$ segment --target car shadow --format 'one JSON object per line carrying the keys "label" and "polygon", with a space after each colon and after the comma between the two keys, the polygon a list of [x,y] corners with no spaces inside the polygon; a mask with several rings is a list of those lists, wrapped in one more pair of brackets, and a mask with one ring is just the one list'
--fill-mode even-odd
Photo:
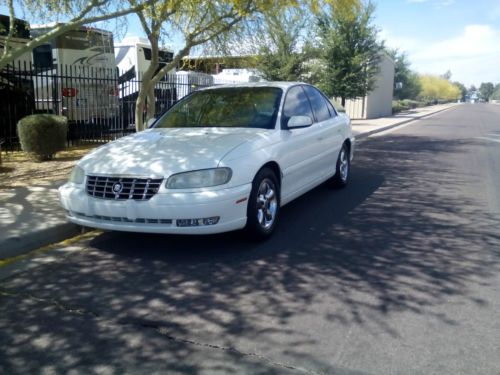
{"label": "car shadow", "polygon": [[[25,363],[25,373],[39,365],[45,357],[62,372],[68,350],[87,364],[100,364],[98,347],[86,342],[85,332],[99,342],[131,339],[126,329],[144,334],[144,330],[183,342],[191,342],[221,348],[237,348],[239,352],[254,353],[308,369],[330,373],[336,371],[331,352],[335,350],[336,339],[354,327],[366,333],[380,332],[393,338],[400,338],[399,327],[388,319],[396,313],[429,317],[447,326],[459,328],[462,323],[438,307],[457,297],[476,306],[488,306],[488,302],[470,289],[476,285],[485,285],[500,272],[500,237],[497,215],[483,206],[479,196],[459,193],[478,186],[471,174],[448,173],[485,145],[470,139],[444,140],[413,136],[393,136],[365,141],[356,156],[349,186],[342,190],[334,190],[324,184],[284,207],[275,235],[265,242],[250,242],[238,232],[204,237],[187,237],[106,232],[84,244],[87,249],[58,262],[39,267],[6,282],[3,288],[14,294],[36,296],[32,303],[23,305],[2,332],[5,343],[14,343],[19,331],[27,342],[45,334],[50,339],[51,350],[48,355],[41,346],[10,352],[9,363]],[[107,365],[119,372],[125,365],[132,369],[144,360],[143,352],[127,343],[107,348]],[[162,365],[174,368],[195,353],[196,346],[181,345],[166,349],[159,345],[147,346],[149,358],[163,358]],[[60,329],[55,331],[40,325],[38,304],[42,304],[45,317],[61,324]],[[215,371],[210,361],[200,361],[189,372]],[[76,323],[70,311],[80,311],[86,319],[84,333]],[[101,326],[102,321],[121,328],[110,332]],[[238,359],[244,369],[249,356]],[[16,299],[5,298],[13,310]]]}
{"label": "car shadow", "polygon": [[100,250],[131,257],[140,257],[144,259],[186,262],[190,263],[195,262],[213,261],[215,256],[218,261],[234,261],[234,257],[243,257],[247,259],[256,259],[274,254],[278,249],[285,247],[293,247],[297,242],[310,241],[309,236],[304,236],[305,232],[311,232],[314,236],[320,222],[333,224],[342,220],[348,213],[359,205],[377,189],[383,182],[383,177],[362,168],[355,168],[348,187],[341,190],[334,189],[327,183],[323,184],[288,204],[281,209],[279,222],[275,232],[272,237],[264,241],[258,241],[251,238],[243,231],[204,236],[193,236],[106,232],[92,240],[90,245]]}

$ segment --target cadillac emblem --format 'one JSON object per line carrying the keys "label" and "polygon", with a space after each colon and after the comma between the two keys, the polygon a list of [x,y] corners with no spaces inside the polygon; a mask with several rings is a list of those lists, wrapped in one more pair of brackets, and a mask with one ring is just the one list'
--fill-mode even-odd
{"label": "cadillac emblem", "polygon": [[123,185],[119,182],[118,182],[114,184],[113,183],[112,189],[115,194],[119,194],[122,190],[123,189]]}

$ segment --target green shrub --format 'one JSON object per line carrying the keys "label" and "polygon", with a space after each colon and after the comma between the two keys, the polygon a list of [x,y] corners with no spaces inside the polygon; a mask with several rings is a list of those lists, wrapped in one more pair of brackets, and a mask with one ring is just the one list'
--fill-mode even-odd
{"label": "green shrub", "polygon": [[66,144],[68,128],[67,118],[63,116],[59,116],[47,114],[38,114],[25,117],[18,121],[17,128],[18,134],[22,150],[26,152],[35,159],[39,161],[48,160],[52,159],[55,153],[64,149]]}
{"label": "green shrub", "polygon": [[407,111],[413,109],[426,106],[432,105],[432,103],[430,102],[419,101],[415,100],[405,99],[403,100],[393,100],[392,105],[393,114],[403,111]]}
{"label": "green shrub", "polygon": [[392,113],[395,114],[399,112],[404,111],[409,109],[408,105],[404,105],[406,104],[402,101],[393,101],[392,104]]}
{"label": "green shrub", "polygon": [[409,108],[410,109],[414,109],[422,106],[422,103],[421,103],[417,101],[408,99],[405,99],[401,101],[405,107]]}

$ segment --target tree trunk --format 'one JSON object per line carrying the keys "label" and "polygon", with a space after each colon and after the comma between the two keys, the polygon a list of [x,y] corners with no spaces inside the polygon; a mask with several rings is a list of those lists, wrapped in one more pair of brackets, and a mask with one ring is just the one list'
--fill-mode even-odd
{"label": "tree trunk", "polygon": [[140,132],[140,131],[144,130],[143,114],[144,106],[146,103],[147,91],[143,89],[142,85],[141,83],[141,87],[139,91],[135,106],[135,124],[136,132]]}
{"label": "tree trunk", "polygon": [[156,110],[156,103],[154,90],[154,86],[150,86],[147,91],[147,99],[146,118],[146,122],[154,118]]}
{"label": "tree trunk", "polygon": [[345,108],[346,98],[342,96],[341,99],[341,105],[344,109]]}
{"label": "tree trunk", "polygon": [[[159,53],[158,42],[159,44],[158,38],[151,36],[149,39],[152,51],[151,61],[150,65],[142,77],[140,87],[136,104],[135,119],[136,131],[138,132],[145,129],[147,121],[154,116],[155,111],[154,88],[155,84],[152,80],[154,73],[158,67],[159,59],[158,57]],[[146,118],[144,119],[145,108],[144,107],[147,103],[146,112]]]}

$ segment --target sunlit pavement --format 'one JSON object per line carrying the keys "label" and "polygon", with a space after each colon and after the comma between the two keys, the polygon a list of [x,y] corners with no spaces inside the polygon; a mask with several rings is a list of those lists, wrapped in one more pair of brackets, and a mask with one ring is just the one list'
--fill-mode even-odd
{"label": "sunlit pavement", "polygon": [[[284,208],[276,235],[265,243],[251,243],[237,233],[207,237],[182,237],[112,233],[91,234],[37,256],[37,266],[21,269],[0,283],[0,374],[63,373],[267,374],[284,373],[335,374],[492,374],[500,372],[500,194],[500,105],[463,105],[390,133],[365,139],[358,145],[349,187],[339,191],[323,185]],[[52,251],[61,251],[60,256],[52,256]]]}

